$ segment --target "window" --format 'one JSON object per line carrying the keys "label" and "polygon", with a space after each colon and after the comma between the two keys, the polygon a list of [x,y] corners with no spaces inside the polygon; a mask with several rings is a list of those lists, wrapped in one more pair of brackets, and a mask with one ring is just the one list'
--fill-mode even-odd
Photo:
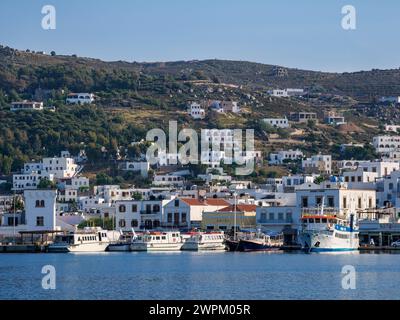
{"label": "window", "polygon": [[345,208],[346,210],[347,206],[347,198],[345,195],[343,198],[343,208]]}
{"label": "window", "polygon": [[269,220],[274,220],[275,219],[275,215],[272,211],[270,214],[269,212]]}
{"label": "window", "polygon": [[44,218],[43,216],[40,216],[36,217],[36,226],[44,226]]}
{"label": "window", "polygon": [[284,215],[281,211],[279,214],[278,212],[278,220],[283,220],[284,219]]}
{"label": "window", "polygon": [[175,200],[174,203],[175,207],[178,207],[179,205],[179,200]]}
{"label": "window", "polygon": [[126,206],[124,205],[120,205],[119,208],[119,212],[126,212]]}
{"label": "window", "polygon": [[134,204],[132,206],[132,212],[137,212],[137,206],[138,205]]}
{"label": "window", "polygon": [[172,223],[172,213],[168,213],[167,217],[167,221],[168,223]]}
{"label": "window", "polygon": [[134,219],[131,221],[131,227],[133,228],[138,227],[138,220]]}
{"label": "window", "polygon": [[124,219],[120,219],[122,220],[119,220],[119,227],[123,228],[124,227],[126,226],[126,223]]}
{"label": "window", "polygon": [[182,223],[186,223],[187,221],[187,214],[186,213],[182,213],[181,217]]}
{"label": "window", "polygon": [[360,209],[362,206],[362,198],[360,197],[358,197],[358,208]]}
{"label": "window", "polygon": [[321,206],[322,204],[322,197],[321,196],[317,196],[316,199],[316,204],[317,206]]}
{"label": "window", "polygon": [[160,206],[158,205],[153,205],[153,212],[157,213],[160,212]]}
{"label": "window", "polygon": [[36,200],[35,207],[45,207],[45,201],[43,200]]}
{"label": "window", "polygon": [[267,219],[267,215],[264,211],[262,214],[261,212],[261,220],[264,221]]}
{"label": "window", "polygon": [[151,205],[150,204],[146,204],[146,214],[150,214],[151,212]]}
{"label": "window", "polygon": [[328,196],[328,207],[332,207],[331,208],[335,207],[334,202],[334,197],[332,196]]}
{"label": "window", "polygon": [[174,215],[174,224],[177,224],[175,225],[179,224],[179,212],[175,212]]}
{"label": "window", "polygon": [[308,197],[302,197],[302,207],[308,207]]}
{"label": "window", "polygon": [[368,207],[371,208],[372,208],[372,199],[373,198],[369,197],[368,202]]}

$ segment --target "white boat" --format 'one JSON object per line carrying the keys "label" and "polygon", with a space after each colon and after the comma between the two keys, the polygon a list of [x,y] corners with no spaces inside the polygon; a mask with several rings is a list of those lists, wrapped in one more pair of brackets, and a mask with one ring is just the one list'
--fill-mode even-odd
{"label": "white boat", "polygon": [[54,242],[48,246],[48,252],[104,252],[110,243],[109,239],[107,235],[107,231],[97,227],[95,228],[89,228],[82,230],[67,234],[59,235],[56,236]]}
{"label": "white boat", "polygon": [[181,249],[191,251],[220,251],[226,250],[225,240],[224,236],[224,232],[195,232],[185,241]]}
{"label": "white boat", "polygon": [[319,214],[303,214],[301,220],[302,225],[299,237],[303,249],[309,252],[351,251],[356,251],[359,247],[359,233],[358,228],[354,220],[354,216],[352,213],[349,218],[332,213],[321,213]]}
{"label": "white boat", "polygon": [[183,244],[183,240],[181,236],[179,231],[169,231],[167,232],[149,232],[137,237],[132,243],[130,247],[132,251],[179,251]]}
{"label": "white boat", "polygon": [[109,246],[107,247],[107,251],[114,252],[126,252],[131,251],[131,245],[138,237],[138,236],[132,228],[132,233],[124,233],[120,232],[120,238],[116,241],[110,242]]}

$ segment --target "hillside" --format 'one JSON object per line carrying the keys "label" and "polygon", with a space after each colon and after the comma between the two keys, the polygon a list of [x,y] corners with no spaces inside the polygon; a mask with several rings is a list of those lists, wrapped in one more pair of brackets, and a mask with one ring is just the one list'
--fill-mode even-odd
{"label": "hillside", "polygon": [[328,73],[295,69],[242,61],[209,60],[199,61],[185,61],[154,63],[130,63],[122,61],[106,62],[96,59],[57,55],[53,56],[20,51],[5,47],[0,47],[0,87],[7,91],[14,89],[19,92],[33,90],[39,86],[49,89],[67,87],[72,90],[79,90],[95,91],[105,88],[126,88],[139,89],[150,82],[158,82],[165,85],[186,80],[206,80],[214,82],[226,83],[244,86],[254,89],[297,87],[310,88],[318,92],[328,92],[365,98],[366,97],[400,94],[400,69],[363,71],[351,73]]}
{"label": "hillside", "polygon": [[[134,158],[138,151],[130,146],[131,142],[144,139],[147,131],[153,128],[168,129],[168,120],[177,120],[180,128],[189,127],[198,130],[202,128],[254,128],[256,136],[256,148],[262,151],[265,157],[272,151],[284,148],[301,148],[307,155],[317,152],[330,152],[336,159],[353,156],[340,154],[338,144],[351,142],[368,144],[374,135],[380,132],[382,123],[400,118],[397,108],[367,107],[363,109],[355,108],[360,100],[371,101],[373,97],[400,93],[400,70],[377,70],[345,74],[315,72],[242,61],[228,61],[216,60],[151,63],[106,62],[96,59],[25,52],[0,46],[0,118],[5,120],[0,130],[0,174],[7,174],[20,168],[24,161],[57,154],[66,148],[74,154],[83,148],[87,151],[90,163],[111,170],[118,151],[122,157]],[[332,109],[342,112],[349,122],[347,126],[335,127],[319,124],[312,126],[305,124],[294,125],[291,130],[272,130],[261,123],[260,119],[267,117],[281,117],[295,111],[314,111],[322,118],[324,111]],[[238,101],[243,111],[240,115],[209,112],[204,120],[196,121],[186,114],[187,101],[198,101],[204,99],[233,100]],[[22,112],[14,113],[9,111],[9,103],[19,99],[35,99],[39,91],[46,105],[56,105],[57,112],[46,111],[38,113]],[[300,99],[286,99],[272,98],[266,95],[266,89],[297,87],[309,89],[316,98]],[[77,107],[64,105],[66,93],[91,91],[97,95],[96,105]],[[280,169],[264,166],[255,174],[261,176]],[[374,157],[369,148],[363,157]],[[326,93],[323,100],[318,98],[318,93]]]}

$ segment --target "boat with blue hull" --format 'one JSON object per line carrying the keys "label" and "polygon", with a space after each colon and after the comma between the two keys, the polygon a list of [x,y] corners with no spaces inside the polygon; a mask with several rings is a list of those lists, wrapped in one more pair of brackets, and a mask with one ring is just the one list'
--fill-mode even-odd
{"label": "boat with blue hull", "polygon": [[340,215],[339,212],[333,213],[326,213],[322,211],[318,214],[303,214],[301,220],[301,230],[299,236],[300,242],[304,251],[309,252],[344,252],[357,251],[359,247],[359,234],[358,227],[352,214],[348,217]]}

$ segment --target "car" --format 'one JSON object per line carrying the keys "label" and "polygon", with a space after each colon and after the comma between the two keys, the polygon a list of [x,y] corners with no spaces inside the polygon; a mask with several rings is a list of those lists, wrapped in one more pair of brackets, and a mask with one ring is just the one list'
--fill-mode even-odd
{"label": "car", "polygon": [[393,247],[400,247],[400,240],[398,240],[394,242],[390,245]]}

